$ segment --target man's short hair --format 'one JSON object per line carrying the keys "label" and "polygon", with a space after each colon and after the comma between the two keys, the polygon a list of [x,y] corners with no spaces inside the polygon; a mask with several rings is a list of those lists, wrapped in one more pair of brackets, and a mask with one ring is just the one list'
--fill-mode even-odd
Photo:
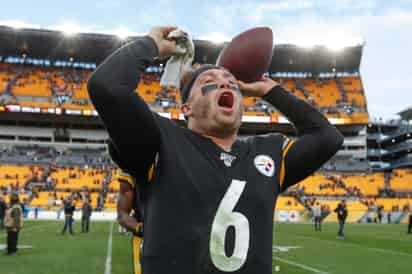
{"label": "man's short hair", "polygon": [[183,74],[181,78],[181,95],[181,99],[182,103],[186,103],[190,95],[190,93],[194,83],[199,75],[204,72],[211,69],[222,69],[222,67],[210,64],[206,64],[195,67],[191,70]]}

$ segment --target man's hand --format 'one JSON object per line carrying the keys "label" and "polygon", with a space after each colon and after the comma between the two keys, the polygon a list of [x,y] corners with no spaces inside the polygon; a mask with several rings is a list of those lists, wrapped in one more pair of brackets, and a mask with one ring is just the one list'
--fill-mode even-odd
{"label": "man's hand", "polygon": [[262,77],[261,79],[255,82],[250,83],[246,83],[241,81],[238,81],[238,85],[244,97],[262,97],[268,93],[272,88],[278,85],[279,85],[279,83],[271,79],[266,77]]}
{"label": "man's hand", "polygon": [[175,54],[177,52],[175,40],[169,39],[167,39],[168,34],[177,28],[175,27],[155,27],[150,30],[150,31],[148,35],[150,37],[154,40],[158,48],[160,58],[166,58],[170,56]]}

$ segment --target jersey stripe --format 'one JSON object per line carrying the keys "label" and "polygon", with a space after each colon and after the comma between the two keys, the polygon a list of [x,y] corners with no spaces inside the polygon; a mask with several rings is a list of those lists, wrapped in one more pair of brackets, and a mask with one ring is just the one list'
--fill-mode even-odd
{"label": "jersey stripe", "polygon": [[123,172],[122,174],[118,176],[118,181],[121,182],[126,183],[130,185],[134,188],[135,187],[135,183],[132,177],[128,174]]}
{"label": "jersey stripe", "polygon": [[294,140],[288,140],[288,142],[284,147],[282,154],[282,157],[281,168],[279,181],[280,187],[282,187],[286,173],[285,168],[285,158],[289,150],[295,142]]}
{"label": "jersey stripe", "polygon": [[153,174],[154,176],[154,171],[155,163],[153,163],[150,167],[149,172],[148,170],[148,175],[147,180],[150,184],[152,182]]}
{"label": "jersey stripe", "polygon": [[[126,183],[130,185],[134,188],[135,186],[135,181],[132,176],[131,177],[128,173],[122,172],[122,174],[118,176],[118,181],[121,182]],[[154,176],[154,171],[155,163],[153,163],[150,167],[148,172],[147,175],[147,182],[150,183],[152,182],[153,174]]]}
{"label": "jersey stripe", "polygon": [[143,239],[141,237],[135,236],[132,239],[132,246],[133,260],[133,264],[134,274],[141,274],[141,265],[140,260],[141,254],[141,244]]}

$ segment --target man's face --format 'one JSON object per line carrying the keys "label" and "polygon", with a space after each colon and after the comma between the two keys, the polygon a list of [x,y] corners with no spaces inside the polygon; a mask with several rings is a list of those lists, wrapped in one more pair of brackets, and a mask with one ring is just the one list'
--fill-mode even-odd
{"label": "man's face", "polygon": [[191,125],[206,134],[225,134],[225,132],[237,132],[240,126],[243,109],[243,101],[242,96],[238,88],[236,79],[231,73],[223,69],[210,69],[200,74],[193,85],[188,101],[182,105],[182,109],[185,116],[189,118]]}

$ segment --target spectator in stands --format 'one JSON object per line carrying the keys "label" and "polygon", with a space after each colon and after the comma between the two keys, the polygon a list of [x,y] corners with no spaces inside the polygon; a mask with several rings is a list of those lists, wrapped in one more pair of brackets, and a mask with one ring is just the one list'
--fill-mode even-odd
{"label": "spectator in stands", "polygon": [[82,233],[87,233],[89,232],[90,218],[92,214],[92,208],[88,200],[86,200],[83,202],[82,209],[82,217],[81,221]]}
{"label": "spectator in stands", "polygon": [[320,202],[316,202],[314,206],[313,205],[312,210],[314,221],[315,231],[321,231],[321,217],[322,219],[321,212],[321,207],[319,203]]}
{"label": "spectator in stands", "polygon": [[342,199],[341,204],[340,202],[335,210],[334,210],[337,214],[339,225],[338,238],[343,239],[344,239],[344,226],[348,213],[346,206],[346,201]]}
{"label": "spectator in stands", "polygon": [[19,197],[17,193],[12,193],[10,196],[10,206],[6,213],[5,220],[5,224],[7,231],[7,255],[13,256],[17,254],[17,249],[18,239],[19,233],[23,225],[23,210],[19,201]]}
{"label": "spectator in stands", "polygon": [[68,198],[64,205],[65,222],[64,227],[62,231],[62,235],[64,235],[68,227],[71,235],[73,235],[73,226],[72,228],[73,220],[73,215],[75,210],[75,206],[74,206],[71,198]]}
{"label": "spectator in stands", "polygon": [[0,193],[0,229],[3,229],[4,227],[4,220],[7,207],[7,205],[5,201],[3,196]]}
{"label": "spectator in stands", "polygon": [[382,223],[383,211],[383,206],[379,205],[377,209],[377,219],[379,223]]}

